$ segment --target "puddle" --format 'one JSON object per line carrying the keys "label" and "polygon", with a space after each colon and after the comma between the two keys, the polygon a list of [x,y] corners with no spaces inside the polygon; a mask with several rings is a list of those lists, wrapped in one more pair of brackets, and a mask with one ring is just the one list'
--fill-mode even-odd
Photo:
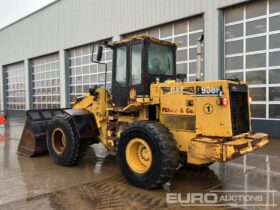
{"label": "puddle", "polygon": [[[261,191],[276,190],[275,197],[275,201],[279,206],[275,208],[269,207],[257,207],[243,206],[242,209],[280,209],[279,201],[280,197],[279,193],[280,189],[280,156],[275,155],[266,155],[254,153],[248,155],[226,163],[215,163],[208,168],[202,170],[188,169],[182,169],[170,183],[168,183],[162,188],[154,190],[148,190],[140,189],[130,185],[123,177],[120,171],[115,157],[111,156],[105,157],[102,152],[96,158],[93,148],[89,147],[86,157],[79,166],[69,167],[62,167],[55,164],[48,155],[31,158],[20,156],[16,154],[18,143],[23,125],[18,122],[11,121],[10,125],[0,127],[0,209],[84,209],[170,209],[174,210],[179,209],[202,209],[199,206],[193,206],[185,207],[178,204],[167,204],[166,200],[167,192],[185,194],[190,193],[207,193],[215,191],[220,191],[219,196],[224,190],[253,191]],[[202,208],[204,209],[239,209],[233,206],[221,207],[210,206]],[[271,194],[264,193],[265,202],[271,202]]]}

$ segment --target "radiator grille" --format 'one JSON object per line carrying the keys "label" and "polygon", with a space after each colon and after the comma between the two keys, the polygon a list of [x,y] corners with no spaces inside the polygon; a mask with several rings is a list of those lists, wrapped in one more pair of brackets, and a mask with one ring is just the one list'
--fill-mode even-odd
{"label": "radiator grille", "polygon": [[230,84],[229,88],[230,90],[230,99],[231,113],[232,129],[233,135],[237,135],[240,134],[251,131],[250,130],[249,110],[248,103],[248,89],[246,85],[236,85]]}

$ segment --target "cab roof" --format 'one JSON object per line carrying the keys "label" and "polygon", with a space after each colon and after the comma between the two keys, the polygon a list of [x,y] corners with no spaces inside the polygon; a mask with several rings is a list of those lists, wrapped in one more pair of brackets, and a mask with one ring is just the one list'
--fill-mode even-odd
{"label": "cab roof", "polygon": [[169,46],[176,47],[181,44],[177,43],[175,43],[162,40],[160,40],[152,36],[145,34],[141,34],[143,35],[138,35],[127,38],[119,41],[113,42],[113,45],[117,45],[121,44],[128,43],[135,40],[147,40],[160,44]]}

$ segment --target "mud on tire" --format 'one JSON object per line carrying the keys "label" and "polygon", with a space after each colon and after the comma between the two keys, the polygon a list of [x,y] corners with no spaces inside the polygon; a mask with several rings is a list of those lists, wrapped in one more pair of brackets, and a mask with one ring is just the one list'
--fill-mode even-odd
{"label": "mud on tire", "polygon": [[[179,155],[175,140],[174,141],[173,136],[166,127],[158,122],[145,121],[141,121],[130,124],[123,132],[120,138],[118,145],[118,149],[117,154],[118,160],[121,170],[123,174],[130,184],[143,188],[147,189],[151,189],[156,188],[161,186],[165,183],[172,179],[175,174],[179,159]],[[126,150],[127,146],[131,140],[137,138],[139,138],[145,141],[149,146],[151,150],[152,156],[152,162],[150,167],[148,171],[144,173],[139,174],[132,170],[129,165],[126,158]]]}
{"label": "mud on tire", "polygon": [[[55,162],[60,165],[65,166],[69,166],[78,164],[83,158],[85,156],[87,149],[87,143],[79,140],[79,138],[73,123],[71,119],[71,117],[66,114],[62,115],[60,115],[53,117],[53,118],[50,122],[47,131],[47,147],[50,155],[54,161]],[[52,135],[55,129],[59,128],[63,133],[64,133],[66,141],[66,145],[64,151],[60,154],[59,154],[55,151],[53,146],[52,143]]]}

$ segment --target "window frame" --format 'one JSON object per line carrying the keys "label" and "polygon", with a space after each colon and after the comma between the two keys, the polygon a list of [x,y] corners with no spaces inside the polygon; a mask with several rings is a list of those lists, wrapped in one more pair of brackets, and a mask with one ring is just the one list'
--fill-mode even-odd
{"label": "window frame", "polygon": [[[147,75],[152,76],[159,76],[170,77],[174,77],[176,73],[176,50],[174,53],[174,47],[173,47],[169,45],[161,44],[154,42],[150,42],[147,47],[146,52],[147,50]],[[150,73],[149,68],[149,48],[151,44],[162,46],[169,47],[171,48],[173,56],[173,61],[171,62],[172,64],[173,70],[172,68],[173,74],[171,75],[162,75]]]}

